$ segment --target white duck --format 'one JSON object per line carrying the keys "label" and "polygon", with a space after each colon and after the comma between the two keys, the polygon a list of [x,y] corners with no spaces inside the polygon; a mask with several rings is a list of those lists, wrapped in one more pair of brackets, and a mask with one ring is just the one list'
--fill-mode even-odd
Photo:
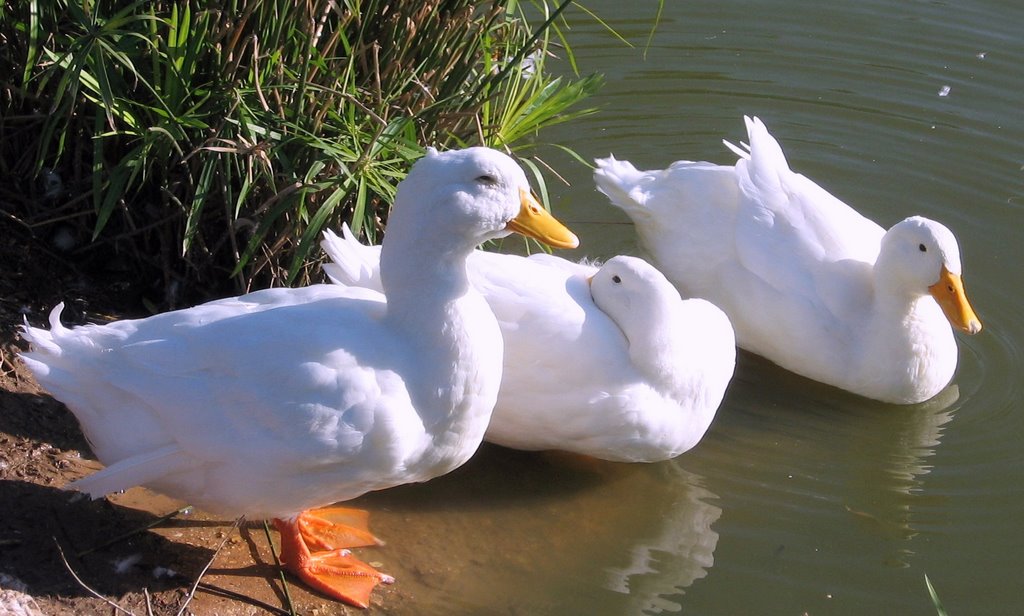
{"label": "white duck", "polygon": [[871,398],[894,403],[917,403],[932,397],[950,382],[957,364],[957,345],[949,323],[972,335],[982,328],[963,291],[958,243],[950,230],[937,222],[920,217],[907,218],[886,232],[807,178],[790,170],[780,147],[758,119],[745,118],[750,142],[747,152],[728,144],[741,157],[734,167],[682,160],[660,171],[639,171],[629,163],[609,158],[598,161],[594,176],[599,190],[633,219],[643,249],[682,293],[707,299],[724,309],[734,324],[739,345],[792,371]]}
{"label": "white duck", "polygon": [[[735,340],[731,325],[723,312],[705,300],[681,300],[678,292],[658,270],[639,258],[618,255],[600,267],[575,263],[542,253],[528,257],[475,251],[468,260],[469,277],[496,314],[505,342],[505,369],[495,409],[485,439],[505,446],[529,450],[557,449],[614,461],[651,462],[674,457],[696,445],[711,424],[735,367]],[[323,267],[334,282],[377,288],[378,248],[361,245],[345,226],[343,239],[327,230],[321,245],[333,261]]]}
{"label": "white duck", "polygon": [[366,530],[330,525],[334,510],[306,511],[382,488],[431,479],[463,464],[479,446],[491,413],[501,377],[502,340],[492,312],[466,279],[466,258],[479,243],[517,230],[557,246],[576,246],[577,238],[538,206],[521,169],[508,156],[483,147],[442,153],[429,150],[399,187],[380,259],[384,294],[332,285],[266,290],[147,318],[66,329],[59,320],[61,305],[50,314],[50,331],[26,326],[24,333],[33,349],[22,357],[41,383],[74,412],[99,459],[108,467],[68,486],[96,496],[142,484],[217,513],[272,518],[282,534],[282,561],[305,582],[327,595],[364,607],[375,584],[390,579],[339,549],[376,541]]}

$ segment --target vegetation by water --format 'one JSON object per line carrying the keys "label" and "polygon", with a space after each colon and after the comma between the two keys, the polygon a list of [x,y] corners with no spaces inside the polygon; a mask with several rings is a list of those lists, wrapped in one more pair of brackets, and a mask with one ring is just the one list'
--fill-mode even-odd
{"label": "vegetation by water", "polygon": [[[310,263],[321,229],[344,220],[373,240],[382,232],[396,185],[426,144],[443,148],[482,144],[536,156],[536,131],[591,111],[576,105],[601,85],[599,76],[564,79],[545,69],[552,58],[575,69],[572,53],[562,38],[561,14],[572,2],[497,0],[363,0],[164,2],[15,0],[0,15],[0,74],[4,74],[0,121],[0,171],[12,181],[0,189],[4,223],[75,260],[112,254],[140,278],[158,278],[162,303],[169,307],[187,301],[189,289],[240,291],[254,287],[307,282],[316,271]],[[526,159],[543,188],[542,164]]]}

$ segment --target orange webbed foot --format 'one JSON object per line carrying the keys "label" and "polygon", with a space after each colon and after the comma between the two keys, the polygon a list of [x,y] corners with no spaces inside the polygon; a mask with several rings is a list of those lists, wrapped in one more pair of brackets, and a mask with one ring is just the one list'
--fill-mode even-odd
{"label": "orange webbed foot", "polygon": [[304,511],[298,515],[295,521],[306,545],[311,551],[383,545],[381,541],[369,531],[368,524],[369,513],[364,510],[340,507],[326,507]]}
{"label": "orange webbed foot", "polygon": [[346,548],[312,554],[301,564],[293,564],[283,560],[284,566],[307,585],[328,596],[361,608],[368,607],[372,591],[380,583],[389,584],[394,582],[394,578],[378,571],[355,557]]}
{"label": "orange webbed foot", "polygon": [[[395,582],[393,577],[383,574],[355,557],[346,549],[330,549],[313,552],[307,542],[307,535],[312,536],[314,548],[337,545],[334,541],[349,536],[351,527],[345,524],[336,525],[345,530],[332,531],[328,526],[336,526],[317,514],[328,510],[311,510],[289,520],[273,519],[274,525],[281,534],[281,551],[280,558],[282,565],[306,584],[328,596],[362,608],[368,607],[371,592],[378,584]],[[362,512],[362,528],[355,527],[357,540],[365,541],[368,535],[373,541],[357,545],[372,545],[381,543],[365,528],[366,512]]]}

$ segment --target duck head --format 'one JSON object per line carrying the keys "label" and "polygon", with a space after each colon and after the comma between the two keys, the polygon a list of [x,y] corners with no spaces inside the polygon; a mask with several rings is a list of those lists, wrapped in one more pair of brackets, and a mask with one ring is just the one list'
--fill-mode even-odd
{"label": "duck head", "polygon": [[533,195],[525,175],[520,166],[510,157],[496,150],[483,147],[472,147],[440,153],[433,148],[428,148],[425,156],[417,162],[399,188],[395,207],[413,207],[427,210],[420,218],[421,224],[431,221],[448,232],[473,238],[476,244],[517,232],[558,248],[575,248],[579,239],[545,210]]}
{"label": "duck head", "polygon": [[961,277],[961,263],[958,245],[953,233],[941,223],[922,217],[916,216],[904,220],[892,227],[883,238],[876,268],[883,267],[889,276],[905,288],[920,294],[928,293],[933,297],[953,326],[969,334],[981,332],[982,324],[968,301]]}
{"label": "duck head", "polygon": [[591,295],[595,303],[601,310],[615,321],[628,337],[630,333],[628,323],[637,323],[646,326],[662,314],[644,314],[662,312],[675,303],[681,301],[678,291],[674,287],[658,270],[640,258],[621,255],[612,258],[605,262],[589,280]]}

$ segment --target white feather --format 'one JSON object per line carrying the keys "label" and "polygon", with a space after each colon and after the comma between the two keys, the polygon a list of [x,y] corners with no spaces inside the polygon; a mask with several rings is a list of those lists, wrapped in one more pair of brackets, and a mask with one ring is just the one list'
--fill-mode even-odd
{"label": "white feather", "polygon": [[[951,231],[934,221],[912,216],[886,232],[806,177],[791,171],[778,143],[758,119],[745,118],[750,145],[742,148],[725,143],[740,158],[733,167],[679,160],[665,170],[639,171],[629,163],[611,158],[598,160],[594,176],[598,189],[632,218],[643,249],[684,295],[705,298],[720,306],[732,319],[739,345],[798,373],[873,398],[896,403],[914,403],[930,398],[949,383],[957,364],[957,347],[949,324],[930,292],[944,270],[960,275],[959,249]],[[958,298],[957,325],[972,333],[982,327],[963,296]]]}
{"label": "white feather", "polygon": [[[560,449],[606,459],[625,461],[653,461],[671,458],[693,447],[708,429],[732,375],[735,362],[735,342],[731,326],[722,312],[703,300],[683,300],[667,280],[644,260],[618,256],[601,265],[575,263],[543,253],[525,257],[476,251],[468,259],[469,277],[494,311],[505,341],[505,371],[486,440],[521,449]],[[377,247],[363,246],[343,229],[343,238],[327,231],[321,245],[332,261],[323,267],[335,283],[379,288]]]}

